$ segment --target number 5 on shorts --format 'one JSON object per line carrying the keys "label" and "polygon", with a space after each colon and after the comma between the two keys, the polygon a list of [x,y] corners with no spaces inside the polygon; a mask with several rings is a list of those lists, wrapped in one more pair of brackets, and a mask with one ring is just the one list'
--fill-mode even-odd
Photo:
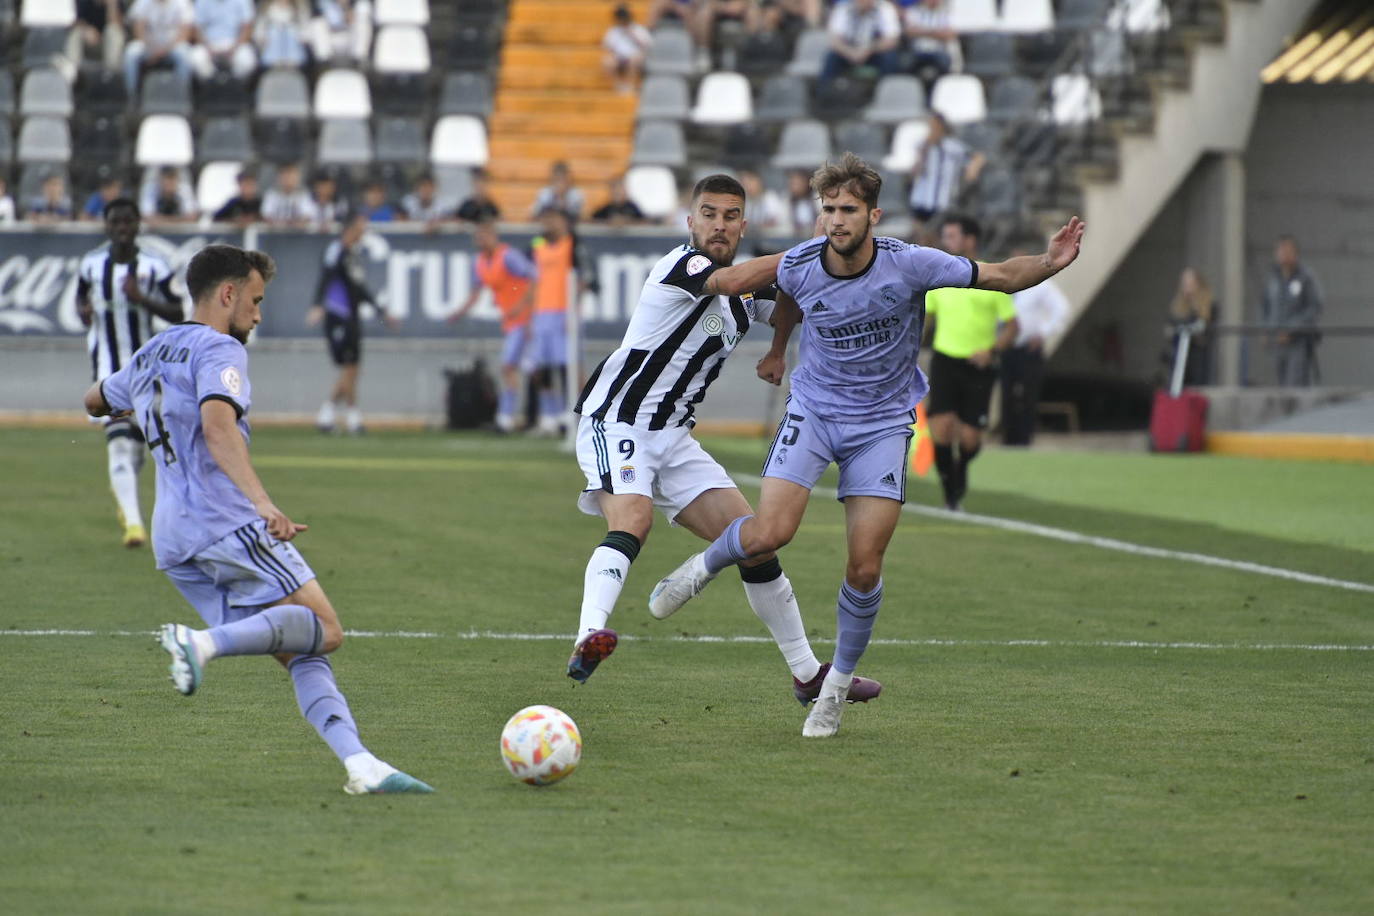
{"label": "number 5 on shorts", "polygon": [[804,420],[803,416],[789,413],[784,428],[785,435],[781,440],[781,444],[788,446],[792,446],[797,442],[800,435],[800,429],[799,424]]}

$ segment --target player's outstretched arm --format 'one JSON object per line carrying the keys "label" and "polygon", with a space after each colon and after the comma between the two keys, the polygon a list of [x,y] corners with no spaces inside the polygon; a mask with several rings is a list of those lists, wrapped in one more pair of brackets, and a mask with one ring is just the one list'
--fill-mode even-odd
{"label": "player's outstretched arm", "polygon": [[1062,270],[1076,259],[1080,251],[1085,225],[1078,217],[1074,217],[1052,237],[1046,252],[1042,254],[1014,258],[998,263],[978,263],[978,274],[977,288],[1013,293],[1035,286]]}
{"label": "player's outstretched arm", "polygon": [[772,315],[774,334],[769,352],[757,363],[756,370],[758,377],[774,385],[780,385],[786,371],[786,348],[791,335],[802,316],[801,309],[791,297],[779,290]]}
{"label": "player's outstretched arm", "polygon": [[112,408],[105,399],[101,383],[97,381],[90,386],[83,399],[84,408],[91,417],[103,417],[112,414]]}
{"label": "player's outstretched arm", "polygon": [[272,503],[251,463],[246,443],[238,429],[236,409],[224,400],[215,398],[204,401],[201,406],[201,417],[204,436],[208,450],[220,468],[250,501],[258,513],[267,523],[268,534],[280,540],[288,541],[308,529],[307,525],[294,523]]}
{"label": "player's outstretched arm", "polygon": [[707,279],[702,288],[703,295],[727,295],[734,296],[764,288],[774,283],[777,275],[777,268],[783,256],[783,252],[777,254],[754,258],[745,262],[716,270]]}

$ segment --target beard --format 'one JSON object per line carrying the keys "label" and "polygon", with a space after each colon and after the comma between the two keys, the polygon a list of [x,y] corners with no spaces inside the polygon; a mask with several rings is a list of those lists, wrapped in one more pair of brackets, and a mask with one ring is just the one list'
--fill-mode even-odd
{"label": "beard", "polygon": [[231,325],[228,330],[228,334],[241,344],[246,345],[252,332],[252,328],[238,328]]}
{"label": "beard", "polygon": [[693,247],[705,254],[719,267],[724,267],[732,264],[737,250],[738,244],[731,246],[727,239],[723,242],[729,249],[723,257],[718,257],[707,247],[709,240],[705,238],[700,239],[694,236],[691,240]]}
{"label": "beard", "polygon": [[829,240],[832,249],[838,254],[844,257],[848,257],[854,254],[867,240],[869,236],[869,225],[865,223],[861,233],[854,234],[851,238],[851,242],[846,247],[842,248],[834,243],[833,239]]}

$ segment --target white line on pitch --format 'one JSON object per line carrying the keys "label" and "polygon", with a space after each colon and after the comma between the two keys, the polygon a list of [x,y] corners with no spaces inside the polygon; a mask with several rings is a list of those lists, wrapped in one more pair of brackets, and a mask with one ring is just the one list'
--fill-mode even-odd
{"label": "white line on pitch", "polygon": [[[1133,640],[959,639],[912,639],[874,638],[870,644],[899,647],[1062,648],[1231,651],[1372,652],[1374,645],[1347,644],[1245,643],[1212,643],[1189,641],[1158,642]],[[345,634],[352,638],[401,639],[440,639],[510,641],[571,641],[574,634],[501,632],[472,630],[450,634],[428,631],[388,631],[348,630]],[[698,644],[772,644],[771,638],[754,635],[719,636],[706,634],[665,636],[642,636],[622,633],[620,639],[630,641],[691,643]],[[33,629],[29,630],[0,630],[0,636],[41,637],[155,637],[155,631],[60,629]],[[813,643],[828,644],[835,640],[816,638]]]}
{"label": "white line on pitch", "polygon": [[[1245,561],[1235,560],[1186,551],[1180,551],[1148,546],[1010,519],[964,512],[953,512],[932,507],[908,503],[903,506],[904,511],[945,521],[977,525],[1142,556],[1176,560],[1246,572],[1310,584],[1374,594],[1374,584],[1339,579]],[[762,479],[756,475],[731,475],[738,482],[759,486]],[[832,498],[837,496],[836,490],[817,486],[812,492]]]}

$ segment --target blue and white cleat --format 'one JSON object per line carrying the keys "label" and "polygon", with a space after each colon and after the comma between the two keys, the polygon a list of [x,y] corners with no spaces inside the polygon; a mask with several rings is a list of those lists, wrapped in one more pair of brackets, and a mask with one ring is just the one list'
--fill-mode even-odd
{"label": "blue and white cleat", "polygon": [[431,786],[391,766],[367,753],[361,753],[349,758],[345,763],[350,775],[349,781],[344,785],[344,791],[351,795],[382,794],[427,794],[435,791]]}
{"label": "blue and white cleat", "polygon": [[591,632],[577,645],[568,662],[567,675],[579,683],[585,683],[600,663],[613,654],[618,642],[618,635],[614,630],[602,628]]}
{"label": "blue and white cleat", "polygon": [[159,634],[160,645],[171,654],[170,677],[177,690],[184,695],[192,695],[201,683],[203,675],[203,663],[193,638],[193,631],[184,625],[168,623],[163,625]]}

